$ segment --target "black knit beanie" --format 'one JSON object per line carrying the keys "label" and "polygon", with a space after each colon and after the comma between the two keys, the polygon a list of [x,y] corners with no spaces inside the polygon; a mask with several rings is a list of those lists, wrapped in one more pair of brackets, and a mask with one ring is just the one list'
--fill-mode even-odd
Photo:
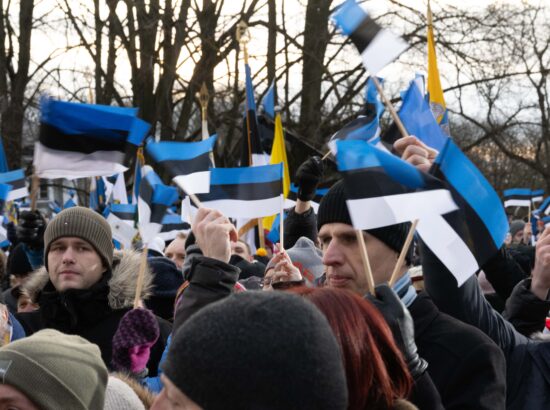
{"label": "black knit beanie", "polygon": [[[323,197],[320,203],[317,215],[317,225],[319,231],[325,223],[343,223],[352,225],[352,223],[346,202],[346,195],[343,180],[339,180],[330,189]],[[370,234],[374,236],[398,253],[400,252],[404,244],[411,225],[411,222],[407,222],[380,228],[365,230]],[[407,262],[410,263],[412,254],[413,247],[410,245],[407,257]],[[368,212],[367,208],[364,212]]]}
{"label": "black knit beanie", "polygon": [[165,375],[185,394],[204,409],[347,409],[347,388],[339,347],[325,317],[310,303],[299,297],[281,292],[242,292],[210,305],[194,315],[174,334],[164,366]]}

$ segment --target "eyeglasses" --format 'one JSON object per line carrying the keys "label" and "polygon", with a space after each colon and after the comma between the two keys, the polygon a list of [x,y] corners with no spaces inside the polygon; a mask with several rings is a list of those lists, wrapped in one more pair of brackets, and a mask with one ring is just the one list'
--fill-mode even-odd
{"label": "eyeglasses", "polygon": [[273,281],[273,277],[267,277],[269,278],[264,278],[262,281],[262,287],[267,287],[271,285],[271,287],[275,290],[285,290],[290,288],[297,287],[305,285],[305,281],[304,279],[300,280],[288,281]]}

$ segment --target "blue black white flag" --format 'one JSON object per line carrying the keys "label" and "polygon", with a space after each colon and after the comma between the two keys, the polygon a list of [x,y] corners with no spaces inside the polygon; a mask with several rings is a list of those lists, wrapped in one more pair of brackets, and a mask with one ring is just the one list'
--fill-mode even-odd
{"label": "blue black white flag", "polygon": [[544,197],[545,192],[544,189],[538,189],[532,191],[532,197],[531,199],[533,203],[537,203],[542,201]]}
{"label": "blue black white flag", "polygon": [[276,92],[275,85],[275,80],[273,80],[262,101],[263,112],[272,120],[276,119],[275,118]]}
{"label": "blue black white flag", "polygon": [[550,213],[550,197],[547,197],[542,203],[537,210],[539,215],[549,215]]}
{"label": "blue black white flag", "polygon": [[363,63],[370,74],[374,75],[388,64],[395,60],[400,54],[406,50],[409,46],[403,39],[390,31],[379,26],[355,0],[346,0],[336,11],[332,16],[334,23],[345,35],[349,36],[361,55]]}
{"label": "blue black white flag", "polygon": [[210,169],[211,165],[210,156],[217,138],[216,134],[207,139],[197,142],[151,142],[146,145],[146,151],[151,157],[156,164],[158,164],[161,175],[165,173],[185,192],[194,194],[203,193],[208,193],[210,184]]}
{"label": "blue black white flag", "polygon": [[137,205],[133,204],[117,204],[113,203],[108,206],[110,212],[114,214],[115,216],[129,225],[134,227],[137,219]]}
{"label": "blue black white flag", "polygon": [[171,212],[167,212],[162,221],[162,226],[161,230],[157,236],[166,241],[170,241],[176,238],[179,233],[183,232],[187,233],[191,229],[191,225],[189,223],[182,221],[181,215]]}
{"label": "blue black white flag", "polygon": [[216,168],[211,170],[210,193],[197,195],[201,202],[206,207],[216,209],[228,217],[237,218],[259,218],[274,215],[280,212],[283,204],[282,175],[282,163],[253,167],[229,168]]}
{"label": "blue black white flag", "polygon": [[[292,183],[290,187],[289,193],[285,201],[285,209],[290,208],[296,205],[298,189],[298,187]],[[329,188],[318,188],[313,199],[311,201],[311,207],[317,212],[321,200],[324,195],[328,192]]]}
{"label": "blue black white flag", "polygon": [[163,184],[161,180],[151,167],[147,165],[143,167],[138,202],[138,226],[140,235],[144,244],[148,245],[158,234],[162,227],[162,221],[167,209],[178,197],[177,189]]}
{"label": "blue black white flag", "polygon": [[459,286],[489,260],[501,247],[509,230],[508,221],[499,197],[490,184],[473,164],[460,150],[451,139],[448,139],[444,148],[437,157],[431,172],[435,177],[447,183],[452,193],[455,203],[459,206],[459,210],[428,221],[419,223],[417,229],[423,240],[432,251],[453,274],[457,280]]}
{"label": "blue black white flag", "polygon": [[39,140],[35,145],[34,158],[33,162],[38,176],[45,178],[58,178],[73,179],[82,177],[111,175],[126,171],[128,162],[149,131],[150,125],[136,117],[138,109],[74,103],[44,99],[41,103],[41,123]]}
{"label": "blue black white flag", "polygon": [[7,201],[12,201],[26,197],[30,194],[29,193],[26,183],[24,172],[22,169],[15,170],[6,172],[0,174],[0,184],[8,184],[12,186],[8,196]]}
{"label": "blue black white flag", "polygon": [[353,225],[357,230],[373,229],[415,220],[430,220],[433,216],[448,213],[457,209],[456,205],[453,201],[450,193],[441,182],[430,176],[421,172],[414,167],[395,156],[374,147],[361,141],[338,141],[336,158],[338,167],[344,178],[344,184],[347,198],[346,202]]}
{"label": "blue black white flag", "polygon": [[9,199],[9,194],[12,188],[12,185],[3,183],[0,183],[0,214],[2,214],[4,210],[5,204]]}
{"label": "blue black white flag", "polygon": [[504,207],[530,207],[532,202],[532,191],[527,188],[511,188],[513,189],[504,190],[503,194],[504,198]]}
{"label": "blue black white flag", "polygon": [[[117,204],[112,204],[106,207],[103,214],[111,228],[113,239],[117,241],[125,248],[131,248],[134,237],[138,234],[138,230],[134,228],[134,220],[125,220],[121,218],[121,212],[113,211],[113,207],[117,208]],[[123,207],[135,207],[135,205],[122,204]],[[128,218],[131,216],[126,215],[122,217]]]}

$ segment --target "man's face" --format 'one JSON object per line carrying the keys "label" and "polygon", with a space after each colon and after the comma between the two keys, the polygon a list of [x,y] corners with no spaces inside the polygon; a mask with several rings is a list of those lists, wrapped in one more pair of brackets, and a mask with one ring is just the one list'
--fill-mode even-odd
{"label": "man's face", "polygon": [[0,384],[0,410],[10,410],[14,409],[23,410],[39,410],[39,408],[17,389],[8,385]]}
{"label": "man's face", "polygon": [[162,391],[156,398],[150,410],[203,410],[200,406],[194,402],[172,383],[171,380],[164,375],[160,376],[164,386]]}
{"label": "man's face", "polygon": [[521,243],[523,239],[524,235],[524,233],[523,228],[515,233],[512,239],[512,243],[517,244]]}
{"label": "man's face", "polygon": [[24,294],[20,295],[17,301],[17,311],[18,313],[31,312],[36,310],[40,307],[37,304],[33,303],[31,299],[28,295]]}
{"label": "man's face", "polygon": [[49,251],[47,256],[48,260],[48,269],[50,279],[57,291],[62,292],[68,289],[87,289],[99,281],[106,269],[103,264],[99,255],[90,243],[82,239],[75,237],[65,237],[55,240],[50,246]]}
{"label": "man's face", "polygon": [[234,254],[241,256],[244,260],[251,261],[251,257],[250,253],[246,244],[239,240],[239,241],[235,242],[231,242],[231,253]]}
{"label": "man's face", "polygon": [[165,251],[165,256],[173,261],[177,265],[178,270],[182,270],[183,265],[185,258],[186,253],[185,250],[185,239],[183,239],[178,237],[172,241],[168,246]]}
{"label": "man's face", "polygon": [[[362,263],[360,246],[357,240],[355,229],[350,225],[342,223],[327,223],[322,226],[319,232],[319,237],[323,252],[323,263],[326,267],[327,286],[348,289],[363,295],[367,292],[367,284],[365,271]],[[389,280],[398,256],[396,252],[374,236],[363,232],[375,285]]]}

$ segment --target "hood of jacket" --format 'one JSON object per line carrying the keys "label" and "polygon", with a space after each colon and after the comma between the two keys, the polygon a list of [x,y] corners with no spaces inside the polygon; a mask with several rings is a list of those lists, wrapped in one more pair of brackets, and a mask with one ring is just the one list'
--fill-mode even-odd
{"label": "hood of jacket", "polygon": [[[109,287],[108,301],[111,309],[116,310],[126,308],[132,308],[134,300],[137,281],[141,260],[141,253],[131,250],[115,250],[113,259],[112,276],[108,283]],[[32,273],[27,281],[21,288],[28,293],[33,301],[37,301],[41,291],[49,281],[49,276],[44,266]],[[144,300],[148,299],[151,294],[152,284],[152,273],[147,265],[144,277],[144,283],[140,298]]]}

